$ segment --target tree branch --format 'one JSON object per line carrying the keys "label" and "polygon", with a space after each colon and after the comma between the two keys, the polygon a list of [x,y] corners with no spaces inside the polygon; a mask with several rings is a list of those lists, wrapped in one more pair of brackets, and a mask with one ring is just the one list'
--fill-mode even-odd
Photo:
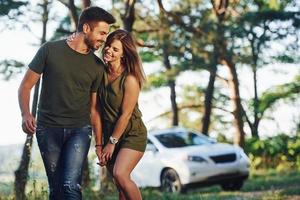
{"label": "tree branch", "polygon": [[194,33],[195,35],[200,36],[206,35],[206,33],[199,28],[196,28],[192,26],[187,25],[180,16],[181,15],[175,14],[171,12],[166,11],[163,5],[161,0],[157,0],[159,7],[160,11],[163,13],[168,17],[172,18],[173,22],[181,26],[186,30]]}
{"label": "tree branch", "polygon": [[137,46],[141,47],[154,48],[155,46],[156,45],[145,44],[145,42],[141,39],[136,39],[136,41],[135,41]]}
{"label": "tree branch", "polygon": [[[186,109],[199,108],[203,108],[203,105],[201,104],[190,104],[188,105],[182,105],[178,107],[178,111]],[[147,121],[148,122],[155,120],[155,119],[163,117],[168,115],[172,113],[172,111],[170,110],[167,111],[162,113],[154,117]],[[232,114],[232,111],[230,111],[220,107],[217,107],[213,106],[214,109],[218,109]]]}
{"label": "tree branch", "polygon": [[225,79],[226,78],[219,76],[221,75],[216,74],[216,77],[227,85],[229,84],[229,80]]}
{"label": "tree branch", "polygon": [[63,0],[58,0],[58,1],[68,8],[69,8],[69,4]]}

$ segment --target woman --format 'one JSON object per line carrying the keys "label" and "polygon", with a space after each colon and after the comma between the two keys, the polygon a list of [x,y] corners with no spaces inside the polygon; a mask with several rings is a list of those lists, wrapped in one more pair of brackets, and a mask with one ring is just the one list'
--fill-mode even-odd
{"label": "woman", "polygon": [[130,174],[142,157],[145,150],[147,139],[147,131],[141,117],[141,113],[138,107],[138,97],[143,83],[145,79],[140,58],[137,51],[134,41],[130,33],[124,30],[116,30],[109,35],[103,49],[103,59],[107,65],[104,82],[99,90],[99,108],[101,115],[103,137],[104,147],[96,145],[96,152],[100,160],[100,165],[106,165],[107,169],[112,175],[119,192],[119,199],[126,199],[135,200],[142,199],[141,194],[137,186],[130,178]]}

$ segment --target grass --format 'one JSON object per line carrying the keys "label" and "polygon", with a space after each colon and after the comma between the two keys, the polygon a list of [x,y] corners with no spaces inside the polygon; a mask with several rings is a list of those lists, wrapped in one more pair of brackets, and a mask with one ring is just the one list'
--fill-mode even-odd
{"label": "grass", "polygon": [[[220,186],[215,186],[190,190],[185,194],[175,194],[163,193],[156,189],[149,189],[151,188],[142,189],[142,195],[144,200],[288,200],[300,200],[300,171],[277,172],[273,170],[269,170],[267,171],[256,171],[252,173],[250,177],[245,183],[241,191],[235,192],[223,192]],[[45,183],[40,183],[40,180],[36,182],[31,180],[28,184],[27,195],[28,199],[33,200],[47,200],[47,192],[45,189]],[[117,200],[117,194],[114,192],[103,194],[91,190],[88,188],[84,190],[84,199],[87,200],[93,199],[112,200]],[[12,191],[13,183],[5,183],[7,184],[0,183],[0,200],[13,200]],[[39,181],[40,185],[37,184]]]}

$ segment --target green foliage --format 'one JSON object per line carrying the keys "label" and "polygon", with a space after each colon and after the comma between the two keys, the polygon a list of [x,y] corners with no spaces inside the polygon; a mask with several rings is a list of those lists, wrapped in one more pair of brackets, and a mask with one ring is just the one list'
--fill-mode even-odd
{"label": "green foliage", "polygon": [[140,54],[141,58],[143,62],[152,62],[156,61],[160,59],[160,57],[151,52],[147,51],[141,51]]}
{"label": "green foliage", "polygon": [[273,137],[262,140],[255,138],[251,138],[246,140],[245,147],[245,151],[248,155],[251,160],[252,166],[254,169],[263,168],[274,168],[278,170],[284,170],[292,168],[292,169],[296,169],[300,170],[300,136],[299,134],[293,137],[286,135],[282,134]]}
{"label": "green foliage", "polygon": [[[299,191],[300,175],[300,171],[293,171],[277,172],[273,170],[259,170],[257,171],[252,171],[249,179],[245,183],[241,191],[235,192],[223,192],[219,186],[215,186],[195,189],[189,191],[185,194],[179,194],[161,193],[158,189],[150,188],[141,189],[143,199],[148,200],[196,200],[231,200],[235,199],[252,200],[281,200],[297,198],[296,195],[300,195]],[[90,188],[84,188],[83,193],[83,197],[87,200],[97,199],[110,200],[118,200],[117,192],[109,193],[101,193]],[[34,200],[47,200],[47,193],[37,189],[35,195],[32,190],[27,193],[27,199]],[[0,192],[0,200],[10,200],[14,199],[12,195],[5,195]]]}
{"label": "green foliage", "polygon": [[216,139],[217,139],[218,142],[223,143],[230,143],[232,142],[228,141],[225,135],[221,133],[219,133]]}
{"label": "green foliage", "polygon": [[283,10],[287,5],[293,1],[294,0],[287,0],[283,1],[279,0],[253,0],[253,4],[258,6],[261,10]]}
{"label": "green foliage", "polygon": [[296,76],[293,82],[288,83],[277,86],[274,87],[270,89],[263,93],[261,99],[260,98],[259,111],[260,113],[264,113],[266,109],[267,109],[273,105],[276,101],[280,99],[287,98],[294,99],[291,97],[295,96],[299,96],[300,92],[300,75],[299,75],[297,76]]}
{"label": "green foliage", "polygon": [[243,15],[240,19],[242,21],[250,23],[253,25],[258,25],[258,23],[263,22],[268,20],[271,21],[277,21],[275,20],[281,21],[285,21],[292,20],[295,27],[298,27],[299,23],[297,16],[300,13],[298,12],[293,12],[269,10],[265,10],[261,11],[253,12],[248,12]]}
{"label": "green foliage", "polygon": [[21,15],[22,13],[18,10],[19,8],[28,4],[28,2],[22,1],[6,0],[0,0],[0,16],[7,15],[11,17],[12,12],[14,12],[14,16],[17,15]]}
{"label": "green foliage", "polygon": [[59,39],[63,37],[66,37],[72,33],[71,20],[70,16],[69,15],[65,17],[61,20],[61,21],[57,29],[55,30],[53,35],[51,39],[49,40],[55,40]]}
{"label": "green foliage", "polygon": [[273,58],[279,62],[284,63],[295,63],[295,56],[285,55],[280,55]]}
{"label": "green foliage", "polygon": [[[296,192],[293,190],[298,187],[299,188],[300,179],[300,175],[299,171],[291,171],[287,169],[283,171],[279,172],[272,169],[269,169],[265,170],[254,170],[252,171],[248,182],[247,180],[244,185],[242,190],[244,191],[251,192],[264,191],[265,193],[260,199],[268,197],[273,200],[274,199],[270,197],[275,197],[275,192],[277,197],[280,195],[281,199],[286,199],[288,194],[289,195],[294,195]],[[271,192],[273,192],[273,196],[272,196]]]}
{"label": "green foliage", "polygon": [[177,72],[179,71],[175,68],[167,70],[166,70],[152,74],[148,75],[147,80],[147,85],[145,85],[144,89],[148,89],[161,87],[166,86],[168,85],[170,80],[175,80],[179,72]]}
{"label": "green foliage", "polygon": [[2,60],[4,61],[0,61],[0,73],[4,78],[5,80],[9,80],[12,76],[18,74],[16,73],[21,73],[24,67],[24,63],[20,62],[16,60]]}
{"label": "green foliage", "polygon": [[145,86],[144,87],[145,90],[149,89],[154,88],[165,86],[167,86],[168,82],[165,75],[162,73],[155,73],[157,74],[152,74],[147,77],[147,82]]}

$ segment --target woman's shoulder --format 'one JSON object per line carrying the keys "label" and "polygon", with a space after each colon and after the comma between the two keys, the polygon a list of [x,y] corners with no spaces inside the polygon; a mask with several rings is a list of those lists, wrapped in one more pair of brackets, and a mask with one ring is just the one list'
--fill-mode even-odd
{"label": "woman's shoulder", "polygon": [[131,84],[129,85],[133,84],[137,84],[138,86],[138,81],[136,77],[132,74],[131,73],[127,73],[125,77],[125,84]]}

